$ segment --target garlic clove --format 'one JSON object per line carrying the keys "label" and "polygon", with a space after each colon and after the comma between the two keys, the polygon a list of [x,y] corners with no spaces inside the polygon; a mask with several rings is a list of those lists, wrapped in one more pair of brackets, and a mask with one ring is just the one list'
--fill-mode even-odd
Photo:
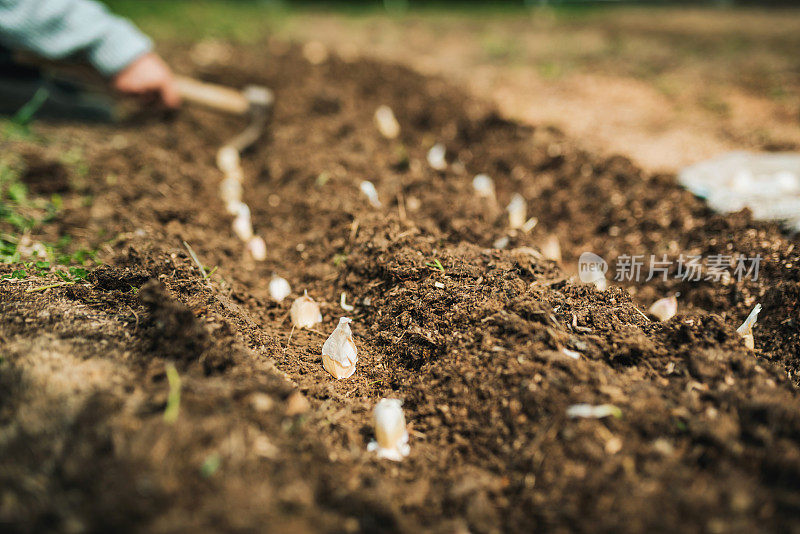
{"label": "garlic clove", "polygon": [[361,192],[367,197],[371,205],[376,208],[380,208],[382,205],[379,199],[377,190],[372,182],[366,180],[361,182],[360,187]]}
{"label": "garlic clove", "polygon": [[254,234],[252,225],[249,217],[245,217],[238,215],[234,220],[232,224],[232,229],[239,239],[248,243]]}
{"label": "garlic clove", "polygon": [[526,218],[527,207],[525,199],[520,194],[515,193],[512,197],[506,209],[509,217],[509,226],[513,229],[517,229],[522,228],[525,224],[527,219]]}
{"label": "garlic clove", "polygon": [[510,240],[508,236],[503,236],[494,241],[492,247],[498,249],[505,249],[510,244]]}
{"label": "garlic clove", "polygon": [[378,457],[395,461],[400,461],[409,454],[410,450],[408,443],[409,436],[406,427],[406,423],[402,408],[402,401],[398,399],[388,399],[384,398],[377,403],[373,412],[373,422],[376,439],[369,443],[368,450],[376,452]]}
{"label": "garlic clove", "polygon": [[216,163],[218,168],[224,173],[227,174],[241,168],[240,167],[240,160],[239,153],[234,146],[226,145],[221,147],[217,153]]}
{"label": "garlic clove", "polygon": [[240,181],[229,177],[224,179],[220,183],[220,196],[227,205],[236,202],[241,202],[243,189]]}
{"label": "garlic clove", "polygon": [[244,204],[240,201],[234,201],[226,203],[226,211],[231,215],[237,215],[242,209],[242,205]]}
{"label": "garlic clove", "polygon": [[264,261],[267,256],[266,242],[259,236],[254,236],[248,241],[247,245],[247,249],[255,261]]}
{"label": "garlic clove", "polygon": [[400,133],[400,126],[391,108],[385,105],[381,105],[376,110],[374,117],[375,122],[378,129],[382,136],[388,139],[394,139],[398,137]]}
{"label": "garlic clove", "polygon": [[308,295],[306,290],[303,296],[296,299],[293,303],[290,309],[290,315],[293,326],[297,328],[310,328],[318,323],[322,322],[322,317],[319,305]]}
{"label": "garlic clove", "polygon": [[608,282],[605,276],[601,276],[597,278],[592,282],[597,290],[602,292],[606,290],[608,287]]}
{"label": "garlic clove", "polygon": [[540,248],[542,255],[549,260],[560,263],[562,259],[561,247],[558,238],[554,235],[550,235]]}
{"label": "garlic clove", "polygon": [[649,313],[657,318],[661,322],[667,321],[677,314],[678,306],[677,299],[674,295],[660,299],[654,302],[649,309]]}
{"label": "garlic clove", "polygon": [[291,286],[287,280],[278,276],[273,276],[270,281],[268,287],[270,297],[277,302],[282,302],[291,292]]}
{"label": "garlic clove", "polygon": [[597,405],[583,404],[576,404],[569,407],[566,413],[569,418],[603,418],[611,416],[619,419],[622,415],[622,411],[616,406],[608,404]]}
{"label": "garlic clove", "polygon": [[538,224],[538,219],[534,217],[530,217],[520,228],[523,232],[528,233]]}
{"label": "garlic clove", "polygon": [[346,303],[346,293],[342,291],[340,298],[340,307],[344,310],[350,312],[348,311],[352,311],[356,308],[354,306]]}
{"label": "garlic clove", "polygon": [[436,143],[427,153],[427,160],[430,166],[435,170],[442,171],[447,168],[446,155],[446,149],[444,145],[440,143]]}
{"label": "garlic clove", "polygon": [[479,174],[474,177],[472,184],[474,191],[479,197],[492,199],[495,198],[495,187],[493,179],[485,174]]}
{"label": "garlic clove", "polygon": [[251,216],[251,212],[249,208],[244,202],[239,202],[235,204],[236,210],[234,214],[238,217],[244,218],[245,219],[250,220]]}
{"label": "garlic clove", "polygon": [[753,327],[756,323],[758,315],[762,308],[761,304],[757,304],[740,327],[737,329],[737,333],[744,339],[744,343],[747,348],[754,350],[755,346],[754,341],[754,337],[752,331]]}
{"label": "garlic clove", "polygon": [[336,328],[324,343],[322,349],[323,366],[334,378],[339,379],[349,378],[355,372],[358,359],[356,346],[352,338],[352,333],[349,324],[352,320],[345,317],[341,317]]}

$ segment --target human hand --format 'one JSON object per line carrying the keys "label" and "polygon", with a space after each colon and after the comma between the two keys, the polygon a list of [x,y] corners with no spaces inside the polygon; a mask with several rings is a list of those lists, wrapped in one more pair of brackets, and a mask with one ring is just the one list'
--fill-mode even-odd
{"label": "human hand", "polygon": [[180,105],[181,98],[171,69],[157,54],[150,52],[139,57],[112,78],[112,86],[121,93],[136,95],[149,95],[156,94],[167,107],[176,108]]}

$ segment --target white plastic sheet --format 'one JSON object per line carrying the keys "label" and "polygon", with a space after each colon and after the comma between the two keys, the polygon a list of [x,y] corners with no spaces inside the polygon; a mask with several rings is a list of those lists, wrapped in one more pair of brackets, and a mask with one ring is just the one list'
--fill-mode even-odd
{"label": "white plastic sheet", "polygon": [[784,221],[793,231],[800,231],[800,153],[766,153],[733,152],[684,168],[680,173],[678,179],[681,184],[694,194],[706,200],[711,208],[719,212],[726,213],[738,211],[746,207],[750,209],[755,219]]}

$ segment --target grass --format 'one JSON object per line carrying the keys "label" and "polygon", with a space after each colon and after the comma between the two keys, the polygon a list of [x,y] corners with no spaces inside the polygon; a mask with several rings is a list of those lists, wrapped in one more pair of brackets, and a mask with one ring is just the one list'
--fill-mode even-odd
{"label": "grass", "polygon": [[445,269],[439,259],[434,259],[434,260],[430,262],[426,262],[426,266],[434,270],[440,271],[441,273],[445,273]]}
{"label": "grass", "polygon": [[25,185],[20,179],[21,163],[12,156],[0,154],[0,263],[13,264],[16,268],[9,274],[4,274],[3,278],[25,279],[31,276],[43,276],[54,274],[66,282],[75,282],[85,279],[88,273],[87,268],[96,264],[96,251],[83,248],[73,251],[68,250],[71,240],[70,236],[63,236],[55,243],[36,242],[29,237],[32,232],[36,231],[56,218],[61,207],[61,199],[56,194],[49,199],[31,198]]}
{"label": "grass", "polygon": [[[86,268],[95,264],[96,252],[83,248],[73,251],[69,250],[71,239],[68,235],[62,236],[54,243],[35,242],[29,236],[55,219],[62,208],[62,198],[58,195],[53,195],[48,199],[31,197],[27,187],[21,180],[24,164],[11,149],[0,153],[0,263],[11,264],[15,267],[10,274],[4,274],[2,278],[25,279],[31,276],[45,276],[54,274],[63,281],[54,286],[70,284],[85,279],[88,273]],[[39,90],[28,103],[0,128],[0,142],[23,141],[30,142],[36,140],[29,123],[48,96],[45,90]],[[64,154],[62,158],[79,176],[85,176],[89,169],[80,151],[74,150]]]}
{"label": "grass", "polygon": [[181,397],[181,379],[174,364],[168,363],[166,366],[166,373],[169,389],[167,403],[164,411],[163,418],[165,422],[171,424],[175,422],[179,416]]}

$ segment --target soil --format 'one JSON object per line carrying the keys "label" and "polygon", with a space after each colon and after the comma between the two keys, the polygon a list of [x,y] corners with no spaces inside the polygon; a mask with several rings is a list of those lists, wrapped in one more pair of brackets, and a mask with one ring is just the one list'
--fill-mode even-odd
{"label": "soil", "polygon": [[[34,238],[49,240],[69,234],[77,246],[98,247],[103,264],[84,283],[29,292],[48,278],[0,283],[0,523],[6,531],[274,531],[377,532],[666,531],[705,532],[800,531],[800,394],[797,389],[800,268],[797,238],[744,212],[722,217],[677,185],[673,175],[649,175],[623,157],[594,156],[553,128],[519,125],[449,83],[392,64],[335,57],[311,66],[297,49],[273,43],[239,51],[231,66],[197,69],[183,48],[167,54],[179,70],[229,84],[263,83],[275,89],[277,103],[267,135],[244,158],[245,196],[269,256],[259,264],[246,256],[218,194],[217,147],[243,127],[242,122],[188,107],[173,116],[137,115],[121,125],[41,125],[45,143],[17,142],[8,148],[25,156],[33,192],[63,191],[63,212]],[[763,257],[757,281],[613,283],[603,292],[576,281],[577,258],[586,250],[610,260],[622,254],[740,254]],[[400,464],[378,459],[365,448],[372,437],[371,409],[382,396],[403,399],[412,454]],[[321,345],[342,315],[351,316],[359,367],[352,378],[336,382],[321,366]],[[292,331],[287,312],[293,299],[306,291],[321,304],[324,321],[313,330]],[[522,193],[538,223],[530,233],[508,231],[504,207],[514,192]],[[680,291],[679,315],[663,324],[642,313],[655,299]],[[398,141],[382,139],[373,123],[374,110],[389,104],[403,128]],[[621,417],[569,419],[566,409],[580,403],[615,405]],[[181,381],[180,413],[173,423],[163,417],[169,393],[168,363],[176,367]],[[763,305],[750,352],[735,330],[756,303]],[[471,177],[484,171],[496,181],[497,203],[475,197]],[[266,285],[274,272],[290,280],[294,295],[281,303],[271,301]],[[425,154],[437,141],[447,145],[448,170],[433,171]],[[88,165],[86,175],[55,162],[76,145]],[[545,259],[538,248],[555,234],[564,255],[560,263]],[[374,182],[383,207],[373,208],[358,190],[362,179]],[[205,279],[187,252],[185,241],[214,273]],[[40,177],[49,167],[57,177],[52,189]],[[510,238],[505,250],[492,247],[502,237]],[[341,310],[341,293],[356,309]]]}

